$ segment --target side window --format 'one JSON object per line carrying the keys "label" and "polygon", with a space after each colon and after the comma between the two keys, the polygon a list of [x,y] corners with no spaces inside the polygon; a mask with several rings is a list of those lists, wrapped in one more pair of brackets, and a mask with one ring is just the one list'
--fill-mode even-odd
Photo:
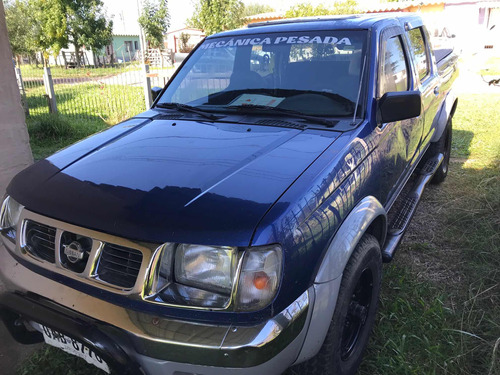
{"label": "side window", "polygon": [[402,42],[400,36],[395,36],[383,41],[382,48],[382,59],[380,67],[379,80],[379,98],[386,92],[405,91],[408,89],[408,82],[407,73],[408,69]]}
{"label": "side window", "polygon": [[421,81],[429,74],[429,58],[428,53],[423,35],[423,31],[421,27],[410,30],[408,33],[409,35],[410,44],[414,54],[417,65],[417,69],[419,77]]}

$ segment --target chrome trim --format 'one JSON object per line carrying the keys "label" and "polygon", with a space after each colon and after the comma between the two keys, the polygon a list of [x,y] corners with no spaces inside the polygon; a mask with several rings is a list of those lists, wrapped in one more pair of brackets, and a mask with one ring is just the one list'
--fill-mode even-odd
{"label": "chrome trim", "polygon": [[[136,242],[111,235],[76,226],[40,215],[23,208],[19,221],[18,228],[20,227],[18,241],[14,252],[28,261],[34,263],[43,268],[90,285],[98,287],[114,293],[129,296],[134,299],[142,299],[142,290],[148,266],[150,263],[151,257],[158,247],[158,245],[141,242]],[[137,250],[141,252],[143,257],[142,263],[135,284],[132,288],[123,288],[99,279],[95,272],[103,249],[106,243],[119,245]],[[77,273],[66,268],[62,265],[60,252],[61,242],[61,237],[64,232],[69,232],[90,238],[92,241],[92,246],[88,261],[84,270],[82,273]],[[55,264],[36,257],[25,250],[26,244],[26,227],[27,221],[31,221],[56,228],[55,241]]]}
{"label": "chrome trim", "polygon": [[280,313],[273,318],[263,324],[252,327],[245,327],[231,326],[231,327],[222,344],[220,349],[227,350],[233,350],[250,347],[258,348],[262,347],[275,339],[288,327],[296,321],[309,306],[309,293],[307,290]]}
{"label": "chrome trim", "polygon": [[3,198],[0,208],[0,234],[4,229],[1,225],[3,221],[3,218],[5,214],[7,204],[6,203],[7,199],[11,197],[7,195],[6,194]]}

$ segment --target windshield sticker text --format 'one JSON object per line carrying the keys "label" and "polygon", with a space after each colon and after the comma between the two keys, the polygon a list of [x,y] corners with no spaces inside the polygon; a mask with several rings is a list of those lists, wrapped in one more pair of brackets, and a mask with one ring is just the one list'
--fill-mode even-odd
{"label": "windshield sticker text", "polygon": [[241,46],[255,45],[288,44],[318,44],[351,45],[350,39],[346,37],[340,39],[332,36],[280,36],[272,38],[268,37],[262,38],[257,37],[253,38],[233,38],[229,40],[224,40],[216,42],[205,43],[199,48],[203,49]]}

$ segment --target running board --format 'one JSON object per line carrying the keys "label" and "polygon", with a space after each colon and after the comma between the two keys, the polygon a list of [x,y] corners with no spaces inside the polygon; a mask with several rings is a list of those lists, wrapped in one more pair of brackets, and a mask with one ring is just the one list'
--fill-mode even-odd
{"label": "running board", "polygon": [[434,174],[440,166],[445,156],[441,153],[436,156],[428,160],[422,168],[418,171],[419,175],[411,191],[410,190],[403,199],[399,212],[389,225],[387,237],[382,253],[383,261],[386,262],[390,262],[393,258],[396,251],[407,229],[416,210],[422,196],[425,188],[432,178]]}

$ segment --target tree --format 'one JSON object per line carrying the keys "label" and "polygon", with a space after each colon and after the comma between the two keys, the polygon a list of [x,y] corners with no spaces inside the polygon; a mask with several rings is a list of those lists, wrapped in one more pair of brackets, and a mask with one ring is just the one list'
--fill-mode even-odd
{"label": "tree", "polygon": [[179,52],[184,53],[189,53],[193,48],[189,43],[190,35],[186,33],[181,33],[179,39],[180,43]]}
{"label": "tree", "polygon": [[163,45],[163,37],[170,25],[170,16],[168,10],[168,5],[166,0],[145,0],[144,2],[142,11],[138,21],[144,32],[149,45],[154,48],[161,48]]}
{"label": "tree", "polygon": [[5,3],[5,7],[6,23],[8,31],[8,35],[13,55],[17,56],[22,55],[28,55],[33,56],[37,49],[35,41],[37,29],[37,25],[33,18],[33,14],[30,8],[30,4],[24,0],[17,0]]}
{"label": "tree", "polygon": [[359,13],[359,11],[358,4],[356,0],[346,0],[342,1],[338,1],[334,2],[332,13],[329,14],[341,15],[354,14]]}
{"label": "tree", "polygon": [[354,14],[360,11],[358,9],[358,4],[356,0],[346,0],[344,1],[338,1],[334,2],[333,7],[329,8],[321,4],[315,7],[309,3],[300,3],[290,8],[286,11],[285,16],[287,18],[305,17],[312,16],[333,15]]}
{"label": "tree", "polygon": [[67,24],[66,33],[68,42],[74,45],[77,65],[80,65],[80,54],[81,48],[85,46],[88,49],[94,52],[101,49],[112,42],[112,21],[107,21],[104,13],[102,0],[57,0],[62,3]]}
{"label": "tree", "polygon": [[43,53],[44,66],[48,58],[49,52],[57,56],[61,48],[65,48],[68,44],[67,27],[67,18],[65,14],[65,5],[59,0],[30,0],[30,7],[36,25],[34,41],[37,50]]}
{"label": "tree", "polygon": [[252,4],[245,5],[242,17],[246,17],[254,15],[264,13],[273,12],[276,10],[270,6],[265,4],[251,3]]}
{"label": "tree", "polygon": [[295,18],[302,17],[315,16],[326,15],[331,14],[329,9],[322,5],[321,4],[315,7],[309,3],[300,3],[291,7],[286,11],[285,16],[287,18]]}
{"label": "tree", "polygon": [[188,25],[204,30],[207,36],[215,33],[240,27],[243,23],[243,15],[244,5],[241,0],[198,0],[198,2],[195,6],[195,10],[192,18],[188,20]]}

